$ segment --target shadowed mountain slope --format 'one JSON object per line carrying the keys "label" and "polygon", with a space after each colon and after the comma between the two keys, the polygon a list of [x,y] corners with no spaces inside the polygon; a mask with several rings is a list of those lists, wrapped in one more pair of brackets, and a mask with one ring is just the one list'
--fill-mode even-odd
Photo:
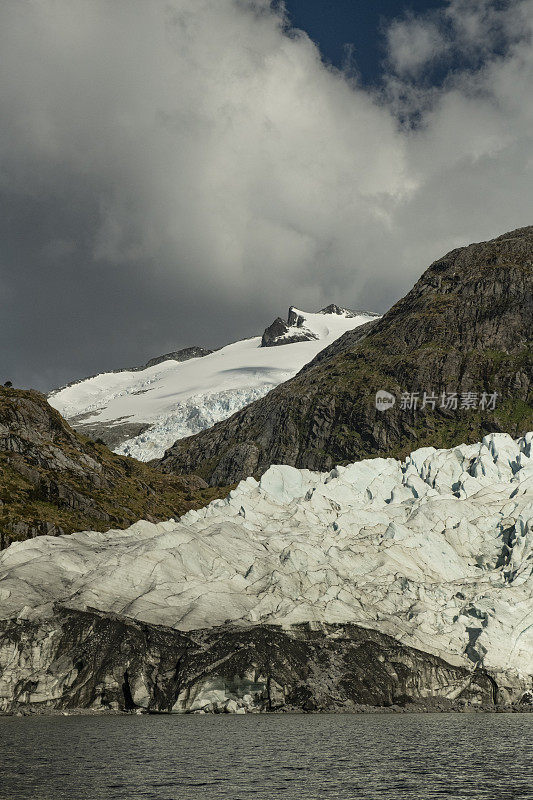
{"label": "shadowed mountain slope", "polygon": [[[533,376],[532,353],[533,309],[533,226],[505,234],[493,240],[456,249],[431,265],[410,292],[384,316],[342,336],[295,377],[214,427],[173,444],[158,464],[167,473],[198,473],[213,485],[233,483],[249,475],[260,475],[274,462],[312,469],[329,469],[336,464],[376,455],[401,456],[419,446],[451,447],[461,442],[475,442],[489,432],[505,431],[516,437],[533,428]],[[395,396],[396,404],[384,412],[375,408],[375,394],[384,389]],[[402,393],[418,393],[418,408],[402,408]],[[437,399],[433,409],[430,403],[421,409],[424,392]],[[457,394],[457,410],[453,407],[452,392]],[[496,393],[494,409],[488,397]]]}

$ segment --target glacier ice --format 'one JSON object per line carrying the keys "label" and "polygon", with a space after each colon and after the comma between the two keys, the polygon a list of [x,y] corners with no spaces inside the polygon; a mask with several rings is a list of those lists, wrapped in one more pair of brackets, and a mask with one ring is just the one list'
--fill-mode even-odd
{"label": "glacier ice", "polygon": [[114,451],[119,454],[129,456],[141,461],[162,457],[168,447],[176,441],[199,432],[230,416],[242,408],[267,394],[273,385],[264,384],[253,387],[206,393],[191,396],[177,405],[176,409],[168,413],[164,413],[142,433],[121,443]]}
{"label": "glacier ice", "polygon": [[414,452],[403,462],[382,458],[370,459],[322,473],[275,465],[258,480],[245,479],[227,497],[175,520],[152,524],[142,520],[124,531],[84,532],[62,537],[42,537],[11,545],[0,557],[0,617],[34,618],[51,614],[54,602],[75,609],[97,609],[183,630],[220,626],[229,621],[242,625],[266,622],[287,626],[300,622],[352,622],[394,636],[403,643],[437,655],[456,665],[480,666],[530,681],[533,674],[533,433],[515,441],[506,434],[489,434],[481,443],[444,450],[425,448]]}

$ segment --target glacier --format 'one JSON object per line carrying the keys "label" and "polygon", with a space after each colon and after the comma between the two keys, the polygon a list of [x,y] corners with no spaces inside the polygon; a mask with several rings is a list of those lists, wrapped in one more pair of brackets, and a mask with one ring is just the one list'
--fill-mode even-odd
{"label": "glacier", "polygon": [[143,432],[134,437],[127,439],[113,450],[118,454],[129,456],[141,461],[147,461],[154,458],[161,458],[168,447],[178,440],[199,432],[230,416],[245,406],[266,395],[273,387],[269,382],[255,386],[209,392],[193,395],[177,404],[176,410],[164,413]]}
{"label": "glacier", "polygon": [[[261,336],[252,337],[226,346],[205,356],[182,361],[167,360],[140,370],[103,373],[50,393],[48,400],[78,430],[94,435],[105,435],[108,431],[118,437],[118,443],[113,445],[117,453],[131,456],[143,461],[162,457],[166,449],[178,439],[194,434],[226,418],[292,377],[321,351],[345,333],[378,317],[368,312],[353,312],[332,306],[322,312],[310,313],[291,307],[288,317],[296,319],[315,337],[307,341],[290,342],[291,335],[304,329],[295,325],[288,329],[287,344],[275,348],[261,346]],[[132,436],[129,430],[136,425],[144,430]]]}
{"label": "glacier", "polygon": [[0,557],[0,619],[51,620],[55,608],[99,612],[187,632],[233,624],[244,629],[260,624],[279,625],[286,631],[300,624],[350,623],[394,637],[396,641],[472,671],[482,667],[495,677],[531,689],[533,676],[533,432],[516,441],[506,434],[493,433],[479,443],[446,450],[425,448],[414,451],[402,462],[389,458],[367,459],[323,474],[281,465],[272,466],[258,481],[248,477],[224,499],[164,523],[138,522],[125,531],[85,532],[59,537],[41,537],[11,545]]}

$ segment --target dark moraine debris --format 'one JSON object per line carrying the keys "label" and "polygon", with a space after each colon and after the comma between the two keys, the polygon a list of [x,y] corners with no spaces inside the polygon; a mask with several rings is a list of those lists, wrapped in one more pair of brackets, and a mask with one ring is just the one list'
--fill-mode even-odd
{"label": "dark moraine debris", "polygon": [[56,606],[50,618],[41,620],[8,620],[0,623],[0,710],[8,713],[20,710],[50,712],[57,709],[140,710],[155,712],[226,711],[357,711],[366,706],[378,708],[401,707],[412,703],[447,708],[453,703],[465,703],[493,709],[500,700],[499,688],[491,677],[482,670],[454,666],[437,657],[406,646],[386,635],[350,624],[300,624],[287,629],[267,624],[250,627],[224,626],[212,629],[184,632],[95,611],[80,611]]}

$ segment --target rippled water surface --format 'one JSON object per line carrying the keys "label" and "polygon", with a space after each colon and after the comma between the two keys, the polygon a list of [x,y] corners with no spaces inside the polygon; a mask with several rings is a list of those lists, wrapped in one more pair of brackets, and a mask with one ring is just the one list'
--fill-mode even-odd
{"label": "rippled water surface", "polygon": [[398,715],[160,716],[0,718],[0,798],[12,800],[133,800],[149,798],[156,800],[240,800],[281,797],[295,800],[341,798],[369,800],[423,800],[463,798],[489,800],[533,799],[533,715],[483,714]]}

